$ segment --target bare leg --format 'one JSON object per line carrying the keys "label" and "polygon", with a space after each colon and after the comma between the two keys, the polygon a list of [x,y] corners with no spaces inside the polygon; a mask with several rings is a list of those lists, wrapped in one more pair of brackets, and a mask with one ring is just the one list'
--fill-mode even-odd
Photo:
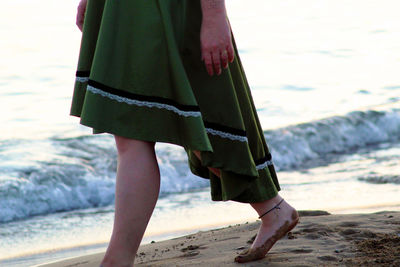
{"label": "bare leg", "polygon": [[159,170],[154,150],[154,143],[135,140],[115,136],[118,153],[118,162],[116,183],[115,214],[114,224],[112,236],[109,245],[102,263],[103,267],[129,267],[133,266],[134,259],[147,225],[155,206],[158,197],[160,185],[160,177]]}
{"label": "bare leg", "polygon": [[[220,170],[215,168],[208,167],[209,170],[218,177],[220,177]],[[193,152],[200,161],[201,159],[201,155],[199,151],[193,151]]]}
{"label": "bare leg", "polygon": [[[284,235],[296,225],[298,220],[298,214],[296,210],[285,201],[284,201],[279,205],[279,209],[275,209],[261,217],[261,225],[257,235],[249,251],[245,255],[236,257],[235,261],[240,262],[246,262],[256,260],[264,257],[274,243]],[[279,194],[271,199],[262,202],[254,203],[250,203],[253,209],[257,212],[259,216],[263,215],[267,211],[277,206],[282,199],[282,198]],[[208,169],[220,178],[220,170],[213,168]],[[194,153],[201,161],[201,156],[199,151],[194,151]]]}

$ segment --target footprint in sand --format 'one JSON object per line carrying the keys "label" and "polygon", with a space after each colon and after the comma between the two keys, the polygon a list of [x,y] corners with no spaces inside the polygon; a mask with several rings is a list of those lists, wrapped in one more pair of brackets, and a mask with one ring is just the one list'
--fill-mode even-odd
{"label": "footprint in sand", "polygon": [[185,252],[184,253],[181,257],[192,257],[198,255],[200,253],[199,249],[203,249],[207,248],[207,247],[199,245],[189,245],[186,247],[181,249],[181,252]]}
{"label": "footprint in sand", "polygon": [[362,230],[359,236],[365,238],[374,238],[378,235],[377,234],[368,230],[364,230],[363,232]]}
{"label": "footprint in sand", "polygon": [[293,233],[296,234],[304,235],[304,238],[313,240],[322,238],[326,237],[330,235],[330,233],[334,232],[332,229],[324,225],[321,225],[312,223],[303,226],[305,227]]}
{"label": "footprint in sand", "polygon": [[337,226],[344,227],[356,227],[360,225],[360,223],[358,222],[343,222],[341,223]]}
{"label": "footprint in sand", "polygon": [[338,233],[340,233],[340,235],[344,236],[348,236],[360,233],[360,231],[352,229],[344,229],[346,230],[342,230]]}
{"label": "footprint in sand", "polygon": [[187,252],[180,257],[192,257],[197,255],[201,252],[197,251],[191,251]]}
{"label": "footprint in sand", "polygon": [[298,249],[294,249],[290,251],[290,252],[298,254],[305,254],[313,252],[313,250],[311,249],[307,249],[302,248]]}
{"label": "footprint in sand", "polygon": [[196,250],[200,248],[200,246],[196,245],[190,245],[186,247],[181,249],[182,252],[190,251],[192,250]]}
{"label": "footprint in sand", "polygon": [[322,236],[318,234],[312,233],[305,235],[304,238],[312,240],[320,239]]}
{"label": "footprint in sand", "polygon": [[312,228],[308,228],[302,229],[303,232],[308,233],[312,233],[316,232],[320,230],[320,228],[314,227],[310,227]]}
{"label": "footprint in sand", "polygon": [[340,260],[336,257],[328,255],[324,256],[317,257],[317,258],[323,261],[336,261]]}
{"label": "footprint in sand", "polygon": [[339,234],[345,237],[349,237],[350,236],[353,238],[363,238],[361,239],[368,238],[375,238],[376,236],[376,234],[368,230],[358,230],[350,229],[340,230]]}

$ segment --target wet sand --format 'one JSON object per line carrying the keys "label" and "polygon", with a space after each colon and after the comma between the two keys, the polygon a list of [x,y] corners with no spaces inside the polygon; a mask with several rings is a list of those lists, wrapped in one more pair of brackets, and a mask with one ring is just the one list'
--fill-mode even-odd
{"label": "wet sand", "polygon": [[[144,245],[140,247],[134,266],[267,266],[394,266],[400,266],[400,212],[383,212],[368,214],[358,214],[332,215],[323,211],[301,211],[299,224],[286,236],[276,243],[264,259],[254,262],[243,264],[233,262],[234,257],[245,249],[251,246],[251,240],[255,235],[259,226],[259,221],[233,225],[220,229],[205,231],[169,240]],[[104,253],[99,253],[43,265],[40,267],[98,267]]]}

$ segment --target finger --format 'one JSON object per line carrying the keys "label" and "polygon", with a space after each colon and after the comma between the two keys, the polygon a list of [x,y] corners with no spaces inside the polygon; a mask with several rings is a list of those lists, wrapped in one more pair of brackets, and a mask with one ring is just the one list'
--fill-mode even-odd
{"label": "finger", "polygon": [[78,27],[79,29],[80,27],[80,17],[79,6],[78,8],[76,18],[76,24]]}
{"label": "finger", "polygon": [[228,55],[228,59],[230,63],[232,63],[234,59],[234,51],[232,43],[230,43],[226,48],[227,53]]}
{"label": "finger", "polygon": [[76,24],[80,30],[81,32],[83,28],[84,19],[80,16],[81,17],[77,18],[77,20]]}
{"label": "finger", "polygon": [[226,69],[228,66],[228,52],[225,50],[221,52],[220,57],[222,66]]}
{"label": "finger", "polygon": [[83,19],[80,17],[78,17],[76,23],[76,24],[80,30],[81,31],[82,31],[83,25]]}
{"label": "finger", "polygon": [[76,24],[81,31],[82,31],[84,22],[85,15],[86,9],[86,4],[82,4],[84,3],[81,1],[78,6],[77,11]]}
{"label": "finger", "polygon": [[213,70],[213,66],[212,57],[210,53],[203,53],[203,58],[205,65],[207,71],[210,76],[213,76],[214,72]]}
{"label": "finger", "polygon": [[219,75],[221,74],[221,67],[220,52],[218,51],[216,51],[212,53],[212,56],[213,66],[216,74]]}

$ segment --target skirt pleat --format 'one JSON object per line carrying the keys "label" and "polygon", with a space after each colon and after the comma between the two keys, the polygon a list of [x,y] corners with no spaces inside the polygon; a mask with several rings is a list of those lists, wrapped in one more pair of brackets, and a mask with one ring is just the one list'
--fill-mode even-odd
{"label": "skirt pleat", "polygon": [[[137,1],[125,0],[114,1],[108,0],[89,0],[86,13],[72,105],[70,114],[81,118],[81,123],[92,128],[95,133],[107,132],[116,135],[139,140],[170,143],[180,145],[187,151],[190,170],[200,177],[210,179],[211,195],[213,200],[231,200],[249,203],[260,202],[274,197],[280,189],[272,161],[256,111],[246,77],[232,36],[235,52],[235,60],[218,76],[209,76],[201,59],[200,41],[201,13],[200,1],[184,0],[141,0]],[[221,169],[221,177],[217,177],[209,171],[208,167]],[[195,149],[201,153],[201,162],[194,154]]]}

